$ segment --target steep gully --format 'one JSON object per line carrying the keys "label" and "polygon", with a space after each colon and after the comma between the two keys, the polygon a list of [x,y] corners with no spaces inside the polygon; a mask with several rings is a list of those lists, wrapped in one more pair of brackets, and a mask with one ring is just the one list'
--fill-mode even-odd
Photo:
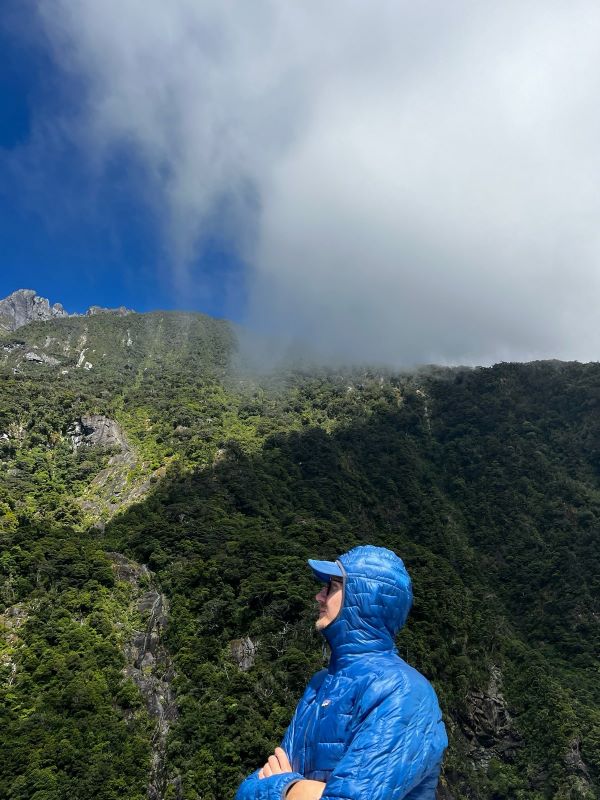
{"label": "steep gully", "polygon": [[[135,609],[145,620],[145,628],[134,631],[125,646],[126,667],[125,674],[134,681],[144,698],[149,715],[156,722],[151,742],[151,762],[147,796],[149,800],[164,800],[169,784],[166,760],[166,749],[169,730],[177,717],[177,709],[171,685],[174,675],[173,665],[163,642],[163,636],[168,620],[169,607],[167,599],[156,584],[155,577],[145,565],[141,565],[118,553],[108,553],[118,578],[131,584],[135,589],[134,599]],[[179,782],[177,778],[172,780],[176,798],[181,796]]]}

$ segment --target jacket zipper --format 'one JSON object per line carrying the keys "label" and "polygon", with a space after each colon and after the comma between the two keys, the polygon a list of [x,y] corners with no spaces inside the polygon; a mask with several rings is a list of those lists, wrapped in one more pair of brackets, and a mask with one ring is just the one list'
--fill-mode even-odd
{"label": "jacket zipper", "polygon": [[[315,697],[315,701],[317,704],[316,712],[313,725],[313,730],[315,732],[320,718],[320,712],[323,696],[326,694],[325,689],[330,681],[330,676],[327,676]],[[307,754],[306,744],[310,725],[307,725],[305,729],[304,742],[304,760],[305,776],[306,778]],[[313,767],[312,763],[310,766]],[[311,772],[315,770],[311,770]]]}

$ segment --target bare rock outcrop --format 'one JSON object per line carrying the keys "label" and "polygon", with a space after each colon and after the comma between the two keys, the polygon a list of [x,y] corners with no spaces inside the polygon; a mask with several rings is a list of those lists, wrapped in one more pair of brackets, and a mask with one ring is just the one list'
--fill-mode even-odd
{"label": "bare rock outcrop", "polygon": [[56,366],[60,364],[59,360],[42,352],[42,353],[30,351],[24,355],[24,360],[37,363],[44,364],[51,366]]}
{"label": "bare rock outcrop", "polygon": [[461,727],[469,743],[469,755],[474,764],[486,770],[492,758],[496,758],[509,762],[513,760],[516,749],[522,746],[521,737],[512,721],[502,689],[502,674],[499,667],[492,665],[488,685],[485,689],[470,692],[467,699],[468,713],[461,721]]}
{"label": "bare rock outcrop", "polygon": [[140,501],[148,494],[154,482],[164,477],[166,470],[164,465],[150,472],[147,462],[140,462],[136,451],[118,422],[100,414],[91,414],[82,416],[72,422],[67,432],[72,444],[74,451],[87,447],[96,447],[112,452],[106,466],[93,477],[84,496],[77,499],[81,506],[95,521],[97,525],[111,518],[115,513],[132,504]]}
{"label": "bare rock outcrop", "polygon": [[109,308],[103,307],[96,305],[94,305],[89,307],[86,313],[87,316],[94,316],[100,314],[113,314],[119,316],[125,316],[131,313],[135,313],[130,309],[129,309],[124,306],[120,306],[116,308]]}
{"label": "bare rock outcrop", "polygon": [[[168,601],[157,585],[153,573],[144,565],[139,564],[118,553],[108,553],[118,578],[131,584],[136,590],[134,602],[137,611],[145,623],[139,630],[135,630],[125,646],[126,667],[124,672],[138,687],[145,701],[148,713],[155,722],[155,728],[152,740],[151,769],[147,795],[149,800],[164,800],[169,783],[166,759],[166,748],[168,733],[177,716],[177,709],[171,685],[174,677],[173,665],[162,640],[168,621],[169,608]],[[173,782],[176,791],[177,778]]]}
{"label": "bare rock outcrop", "polygon": [[33,289],[19,289],[4,299],[0,300],[0,331],[11,332],[33,321],[45,321],[56,318],[69,316],[59,302],[51,306],[47,299],[39,296]]}
{"label": "bare rock outcrop", "polygon": [[80,502],[85,511],[98,518],[110,518],[119,510],[132,502],[140,500],[146,494],[149,484],[148,479],[131,482],[131,472],[138,463],[137,456],[120,425],[114,420],[102,415],[96,414],[83,416],[73,422],[68,431],[74,451],[83,447],[97,447],[113,452],[105,468],[99,471],[92,480],[87,494]]}
{"label": "bare rock outcrop", "polygon": [[83,416],[73,422],[68,431],[74,449],[84,446],[96,446],[108,449],[116,448],[123,452],[129,452],[130,448],[123,430],[116,421],[102,415],[95,414]]}
{"label": "bare rock outcrop", "polygon": [[252,641],[248,636],[242,639],[236,639],[230,642],[230,651],[233,659],[236,663],[241,671],[248,671],[254,664],[258,643]]}

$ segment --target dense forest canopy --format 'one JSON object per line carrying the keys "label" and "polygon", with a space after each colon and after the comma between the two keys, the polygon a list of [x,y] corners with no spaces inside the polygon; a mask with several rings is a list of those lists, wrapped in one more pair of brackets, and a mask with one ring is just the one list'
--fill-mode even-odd
{"label": "dense forest canopy", "polygon": [[332,558],[359,542],[386,545],[402,555],[414,580],[415,606],[397,642],[400,654],[432,680],[440,697],[451,741],[441,786],[444,797],[480,800],[592,800],[600,793],[600,538],[600,365],[550,362],[502,364],[486,369],[426,369],[404,373],[375,369],[282,368],[262,375],[246,370],[237,350],[240,330],[199,314],[155,313],[59,319],[29,324],[0,340],[0,520],[1,554],[0,735],[1,739],[0,796],[16,800],[140,799],[147,796],[190,799],[231,798],[240,779],[262,762],[278,741],[308,677],[323,664],[322,642],[313,629],[315,584],[306,566],[306,557]]}

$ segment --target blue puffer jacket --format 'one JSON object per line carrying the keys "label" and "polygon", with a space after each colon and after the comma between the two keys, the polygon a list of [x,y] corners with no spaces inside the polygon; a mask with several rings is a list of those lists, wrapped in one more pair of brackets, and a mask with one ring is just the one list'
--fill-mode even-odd
{"label": "blue puffer jacket", "polygon": [[280,800],[293,783],[304,778],[326,782],[323,799],[337,800],[433,800],[447,738],[435,692],[428,681],[400,658],[394,645],[394,637],[406,620],[412,601],[410,579],[401,560],[392,552],[383,548],[364,546],[353,549],[338,560],[344,574],[344,592],[342,608],[337,618],[322,631],[331,648],[330,666],[313,677],[297,707],[281,745],[290,759],[294,772],[259,779],[257,771],[241,784],[235,800]]}

